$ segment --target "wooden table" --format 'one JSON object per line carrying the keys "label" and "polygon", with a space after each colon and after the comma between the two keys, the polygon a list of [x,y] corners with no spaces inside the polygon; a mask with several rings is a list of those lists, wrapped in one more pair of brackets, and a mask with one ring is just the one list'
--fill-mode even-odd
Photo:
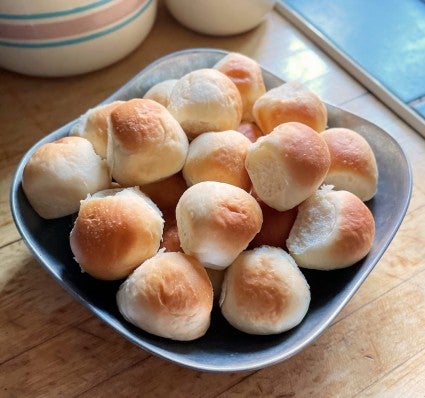
{"label": "wooden table", "polygon": [[[161,5],[155,25],[149,36],[136,51],[120,62],[103,70],[77,77],[50,79],[22,76],[4,70],[0,71],[0,373],[0,397],[106,397],[110,396],[207,397],[223,396],[336,397],[364,396],[423,397],[425,393],[425,215],[425,141],[357,83],[276,12],[271,13],[263,24],[253,31],[233,37],[217,38],[199,35],[179,26]],[[302,80],[326,101],[363,116],[383,128],[400,142],[410,159],[414,175],[413,197],[406,217],[392,244],[361,288],[331,326],[310,346],[287,361],[258,371],[227,374],[203,373],[181,367],[153,356],[131,344],[97,319],[60,287],[34,259],[21,239],[13,223],[9,208],[9,187],[16,166],[24,152],[40,138],[76,117],[101,101],[153,60],[170,52],[191,47],[215,47],[245,53],[285,80]]]}

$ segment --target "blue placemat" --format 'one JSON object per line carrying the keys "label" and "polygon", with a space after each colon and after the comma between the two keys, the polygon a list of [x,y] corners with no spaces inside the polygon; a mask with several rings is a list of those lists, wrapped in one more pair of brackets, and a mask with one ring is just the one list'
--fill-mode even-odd
{"label": "blue placemat", "polygon": [[316,29],[350,59],[356,63],[404,103],[419,114],[425,117],[425,0],[281,0],[281,4],[293,10]]}

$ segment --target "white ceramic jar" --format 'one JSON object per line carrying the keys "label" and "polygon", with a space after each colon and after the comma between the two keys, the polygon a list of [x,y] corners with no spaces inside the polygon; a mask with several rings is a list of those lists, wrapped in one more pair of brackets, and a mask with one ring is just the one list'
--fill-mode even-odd
{"label": "white ceramic jar", "polygon": [[197,32],[212,35],[231,35],[245,32],[255,27],[261,23],[268,12],[273,8],[276,1],[272,0],[165,0],[167,7],[172,15],[184,26]]}
{"label": "white ceramic jar", "polygon": [[0,67],[24,74],[39,76],[64,76],[80,74],[96,70],[111,64],[123,58],[136,48],[148,34],[155,20],[158,0],[0,0]]}

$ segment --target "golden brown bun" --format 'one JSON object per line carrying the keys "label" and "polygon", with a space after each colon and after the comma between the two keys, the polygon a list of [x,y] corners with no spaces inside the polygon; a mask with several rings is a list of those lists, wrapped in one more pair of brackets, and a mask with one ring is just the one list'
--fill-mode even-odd
{"label": "golden brown bun", "polygon": [[223,315],[234,327],[246,333],[263,335],[280,333],[298,325],[306,315],[310,302],[310,292],[308,283],[291,256],[282,249],[267,246],[263,246],[250,251],[244,251],[226,270],[220,300],[220,304]]}
{"label": "golden brown bun", "polygon": [[352,130],[344,128],[332,128],[325,131],[321,134],[328,146],[331,158],[331,165],[324,181],[326,184],[333,185],[336,190],[346,190],[352,192],[364,201],[370,200],[375,194],[377,190],[378,176],[378,172],[376,160],[372,149],[366,140],[359,134]]}
{"label": "golden brown bun", "polygon": [[255,102],[253,109],[253,114],[256,122],[265,135],[281,124],[288,122],[299,122],[309,126],[319,133],[327,127],[327,110],[320,98],[299,82],[289,82],[268,91]]}
{"label": "golden brown bun", "polygon": [[355,195],[347,191],[334,191],[326,186],[318,191],[298,207],[298,215],[287,241],[287,247],[297,263],[300,267],[324,270],[328,270],[346,267],[355,263],[364,257],[370,250],[374,241],[375,227],[373,215],[364,203]]}
{"label": "golden brown bun", "polygon": [[264,245],[269,246],[278,247],[286,249],[286,241],[289,235],[291,229],[295,221],[297,213],[297,207],[281,212],[272,208],[260,201],[259,203],[263,214],[263,223],[260,231],[251,242],[249,246],[251,248],[259,247]]}
{"label": "golden brown bun", "polygon": [[108,190],[94,195],[81,202],[80,210],[70,235],[70,244],[75,259],[83,271],[98,279],[109,280],[114,280],[123,278],[130,274],[135,268],[148,258],[154,256],[158,250],[163,232],[163,221],[161,213],[151,200],[141,193],[138,188]]}
{"label": "golden brown bun", "polygon": [[254,122],[250,122],[242,121],[238,127],[237,131],[238,131],[248,138],[251,142],[255,142],[257,139],[263,135],[261,131],[258,127]]}
{"label": "golden brown bun", "polygon": [[234,83],[226,76],[222,73],[214,69],[200,69],[189,73],[184,76],[175,84],[170,97],[168,108],[171,113],[178,121],[191,140],[200,134],[209,131],[216,131],[235,130],[238,126],[241,120],[242,114],[242,102],[240,94]]}
{"label": "golden brown bun", "polygon": [[166,178],[180,171],[184,164],[188,149],[188,140],[180,125],[162,105],[149,99],[132,99],[117,107],[111,112],[107,159],[114,179],[123,186],[143,185]]}
{"label": "golden brown bun", "polygon": [[42,217],[48,219],[58,218],[72,214],[78,211],[81,201],[89,194],[110,187],[111,180],[106,162],[96,154],[91,143],[86,139],[79,137],[65,137],[56,141],[42,145],[33,153],[24,168],[22,179],[22,186],[28,200],[35,211]]}
{"label": "golden brown bun", "polygon": [[115,101],[105,105],[101,105],[95,108],[90,109],[80,117],[77,123],[72,128],[70,132],[70,136],[77,136],[85,138],[91,142],[96,153],[103,158],[106,158],[107,154],[108,128],[108,121],[110,114],[117,106],[125,102],[123,101]]}
{"label": "golden brown bun", "polygon": [[269,134],[252,143],[247,155],[245,165],[257,195],[265,203],[276,210],[283,211],[293,208],[314,193],[322,183],[329,168],[330,162],[329,150],[323,138],[311,128],[301,123],[292,122],[279,125]]}
{"label": "golden brown bun", "polygon": [[248,191],[251,187],[251,182],[245,167],[245,160],[248,149],[251,143],[250,140],[238,132],[233,130],[219,132],[210,132],[204,133],[193,140],[190,144],[187,158],[182,172],[188,187],[202,181],[216,181],[223,182],[237,186]]}
{"label": "golden brown bun", "polygon": [[185,181],[181,172],[180,172],[162,180],[141,186],[140,189],[153,200],[156,205],[163,211],[169,208],[175,208],[179,199],[183,193],[187,189],[187,185]]}
{"label": "golden brown bun", "polygon": [[170,95],[172,90],[174,86],[178,80],[176,79],[169,79],[156,84],[147,91],[143,97],[144,98],[153,100],[159,103],[165,107],[168,107]]}
{"label": "golden brown bun", "polygon": [[198,183],[187,189],[180,199],[176,208],[176,218],[181,247],[186,253],[194,256],[207,267],[217,269],[224,269],[246,248],[255,235],[259,232],[262,222],[262,215],[260,207],[255,199],[247,192],[230,184],[206,181]]}
{"label": "golden brown bun", "polygon": [[211,283],[203,266],[194,258],[182,253],[158,253],[156,256],[146,261],[131,274],[121,286],[117,294],[117,302],[119,310],[124,318],[136,326],[150,333],[175,340],[187,341],[196,339],[204,335],[210,325],[210,318],[213,302],[213,293]]}
{"label": "golden brown bun", "polygon": [[260,65],[254,60],[246,56],[239,53],[229,53],[213,67],[223,73],[231,79],[240,92],[243,106],[243,111],[242,120],[250,121],[254,121],[252,110],[255,101],[266,92],[266,90]]}

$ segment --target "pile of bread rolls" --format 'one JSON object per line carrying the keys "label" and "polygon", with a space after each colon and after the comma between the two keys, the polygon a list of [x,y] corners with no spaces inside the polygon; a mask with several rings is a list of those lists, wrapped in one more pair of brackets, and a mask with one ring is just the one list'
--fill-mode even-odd
{"label": "pile of bread rolls", "polygon": [[125,319],[149,333],[177,340],[191,340],[201,337],[209,329],[212,307],[217,305],[228,322],[241,331],[253,334],[275,334],[293,328],[303,320],[309,308],[311,290],[300,268],[330,270],[350,266],[366,256],[373,244],[375,229],[373,215],[364,203],[376,194],[378,171],[373,150],[361,135],[342,126],[327,129],[327,108],[317,96],[300,83],[290,82],[266,91],[260,66],[254,60],[238,53],[230,53],[213,67],[193,71],[178,79],[166,80],[155,85],[141,98],[113,102],[87,111],[73,126],[68,136],[37,148],[25,166],[22,183],[25,194],[36,212],[43,218],[50,219],[75,214],[76,218],[70,235],[70,246],[76,262],[90,276],[104,280],[123,280],[117,295],[118,308]]}

